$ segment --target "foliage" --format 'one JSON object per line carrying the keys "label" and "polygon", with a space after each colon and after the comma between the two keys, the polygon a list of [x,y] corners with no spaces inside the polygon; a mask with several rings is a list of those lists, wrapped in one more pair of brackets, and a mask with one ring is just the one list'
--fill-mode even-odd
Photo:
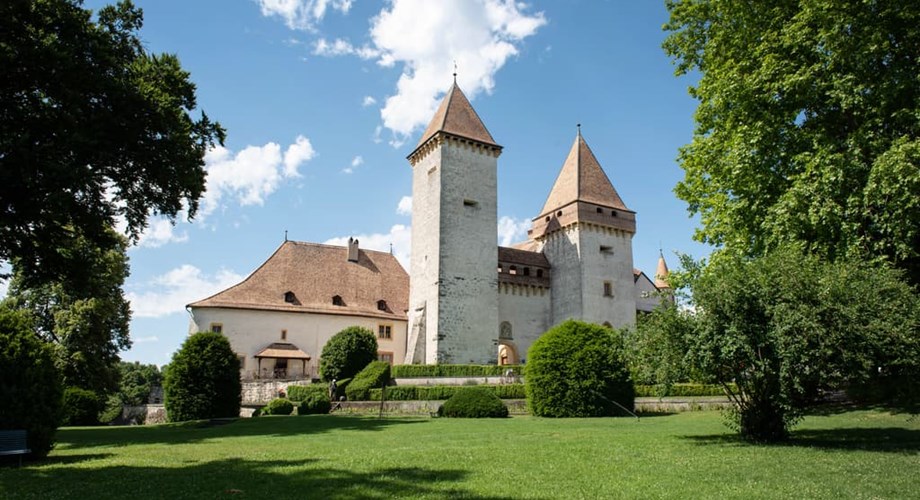
{"label": "foliage", "polygon": [[53,446],[55,433],[61,414],[63,388],[60,375],[54,364],[54,356],[49,346],[37,339],[32,331],[33,325],[28,315],[20,311],[14,311],[0,304],[0,403],[0,430],[23,429],[28,433],[28,444],[34,457],[45,457]]}
{"label": "foliage", "polygon": [[262,415],[285,415],[283,416],[291,415],[294,409],[294,405],[288,398],[275,398],[260,410]]}
{"label": "foliage", "polygon": [[154,387],[162,385],[163,375],[155,364],[142,364],[138,362],[120,362],[118,366],[120,374],[120,383],[118,391],[115,395],[124,406],[140,406],[148,403],[151,391]]}
{"label": "foliage", "polygon": [[438,415],[443,417],[462,418],[503,418],[508,416],[508,409],[493,392],[480,387],[471,388],[465,387],[458,391],[440,406],[438,410]]}
{"label": "foliage", "polygon": [[201,419],[239,416],[241,394],[240,367],[238,358],[231,348],[229,341],[219,333],[207,332],[199,332],[188,337],[181,347],[174,355],[165,376],[164,384],[165,404],[169,420],[173,422]]}
{"label": "foliage", "polygon": [[41,0],[0,2],[0,30],[3,34],[0,62],[5,74],[0,81],[0,207],[0,260],[17,261],[19,272],[41,284],[80,271],[81,255],[71,251],[87,242],[94,248],[111,249],[117,246],[110,229],[118,218],[125,221],[133,239],[145,228],[151,211],[173,220],[180,212],[194,216],[205,187],[204,153],[216,143],[223,143],[224,130],[204,114],[197,121],[189,115],[196,106],[196,88],[174,54],[148,54],[139,37],[143,13],[128,0],[99,10],[95,20],[78,0]]}
{"label": "foliage", "polygon": [[[386,401],[417,401],[444,400],[448,399],[465,387],[440,385],[430,386],[409,386],[400,385],[396,386],[387,386],[386,391]],[[504,384],[500,385],[482,385],[478,387],[492,392],[501,399],[524,399],[526,395],[525,384]],[[377,389],[369,390],[369,399],[373,401],[380,401],[383,396],[383,389]]]}
{"label": "foliage", "polygon": [[417,364],[419,365],[393,365],[391,371],[393,378],[423,378],[446,377],[477,377],[502,376],[510,369],[519,375],[524,367],[521,365],[455,365],[447,364],[425,365]]}
{"label": "foliage", "polygon": [[692,366],[686,358],[689,341],[688,337],[693,335],[692,319],[687,311],[682,311],[673,302],[665,302],[648,314],[638,318],[636,328],[621,331],[628,349],[630,369],[633,378],[637,383],[648,384],[657,384],[667,387],[679,382],[684,382],[693,379]]}
{"label": "foliage", "polygon": [[111,247],[99,248],[91,241],[83,237],[76,237],[71,248],[66,249],[70,254],[68,260],[78,267],[63,276],[40,282],[28,279],[22,260],[13,260],[14,277],[11,281],[7,301],[11,307],[31,311],[35,320],[35,331],[39,338],[53,345],[57,356],[57,363],[67,386],[85,388],[101,395],[115,391],[118,385],[118,353],[132,346],[129,335],[130,308],[121,288],[129,273],[125,239],[109,229],[113,243]]}
{"label": "foliage", "polygon": [[331,406],[331,402],[328,393],[324,392],[312,392],[305,395],[305,397],[298,407],[298,415],[319,414],[324,414],[329,413]]}
{"label": "foliage", "polygon": [[322,384],[312,384],[308,385],[289,385],[287,388],[287,398],[293,401],[300,402],[305,400],[314,394],[324,394],[328,396],[328,387]]}
{"label": "foliage", "polygon": [[920,373],[920,300],[897,271],[856,261],[825,262],[794,249],[785,249],[754,259],[721,257],[702,270],[692,286],[697,325],[691,352],[700,371],[709,380],[723,385],[734,403],[733,422],[747,440],[776,441],[786,437],[790,426],[800,418],[804,409],[824,390],[841,389],[852,383],[869,380],[877,373],[904,375]]}
{"label": "foliage", "polygon": [[351,380],[346,389],[346,396],[349,401],[364,401],[369,399],[369,393],[370,389],[382,387],[388,383],[390,379],[390,366],[388,362],[382,361],[374,361],[369,364]]}
{"label": "foliage", "polygon": [[61,425],[68,426],[87,426],[98,425],[100,421],[99,416],[105,406],[105,400],[93,391],[74,387],[68,387],[64,390],[63,399],[63,416]]}
{"label": "foliage", "polygon": [[916,55],[920,52],[920,2],[813,0],[805,2],[749,2],[702,0],[668,0],[670,19],[664,28],[670,32],[662,47],[677,65],[676,73],[700,79],[689,91],[699,102],[695,117],[697,126],[692,142],[680,150],[679,161],[686,174],[674,191],[702,221],[696,239],[746,255],[758,255],[793,241],[803,244],[807,250],[831,261],[847,256],[880,256],[907,272],[910,282],[920,283],[920,150],[920,74]]}
{"label": "foliage", "polygon": [[531,415],[548,417],[582,417],[615,416],[624,414],[622,407],[632,411],[634,404],[634,389],[627,365],[625,348],[621,336],[612,330],[599,325],[569,320],[554,327],[542,335],[530,348],[525,369],[527,402]]}
{"label": "foliage", "polygon": [[[725,396],[725,390],[721,385],[715,384],[681,383],[675,383],[667,385],[636,385],[635,388],[636,397],[694,397],[717,396]],[[736,390],[735,384],[728,384],[730,389]]]}
{"label": "foliage", "polygon": [[322,379],[328,382],[334,379],[352,378],[371,362],[376,360],[378,347],[376,336],[368,329],[356,326],[351,326],[337,333],[327,342],[323,348],[320,361],[320,374]]}

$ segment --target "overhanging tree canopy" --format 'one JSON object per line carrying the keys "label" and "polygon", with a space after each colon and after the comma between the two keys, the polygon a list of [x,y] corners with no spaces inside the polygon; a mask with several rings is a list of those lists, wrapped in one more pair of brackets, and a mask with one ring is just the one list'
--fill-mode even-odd
{"label": "overhanging tree canopy", "polygon": [[174,218],[183,208],[193,217],[205,187],[204,154],[208,147],[224,140],[224,130],[203,113],[198,120],[189,115],[196,106],[195,86],[175,55],[147,53],[138,37],[143,13],[128,0],[100,10],[95,21],[78,0],[13,0],[0,3],[0,104],[0,260],[15,260],[26,276],[42,279],[66,274],[73,266],[67,250],[82,236],[101,248],[112,248],[112,236],[106,229],[113,226],[117,216],[124,217],[130,237],[137,237],[152,212]]}
{"label": "overhanging tree canopy", "polygon": [[702,220],[697,239],[754,256],[796,240],[809,250],[832,260],[844,256],[880,256],[908,272],[913,283],[920,283],[920,3],[891,0],[786,0],[762,2],[731,0],[668,0],[669,19],[664,49],[676,62],[678,75],[699,73],[700,79],[690,92],[700,103],[696,113],[697,128],[692,143],[681,149],[679,160],[686,176],[675,191]]}

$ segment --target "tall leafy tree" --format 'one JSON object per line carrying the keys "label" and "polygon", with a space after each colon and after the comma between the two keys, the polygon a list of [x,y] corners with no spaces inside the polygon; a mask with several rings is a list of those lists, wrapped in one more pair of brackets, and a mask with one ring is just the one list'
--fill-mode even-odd
{"label": "tall leafy tree", "polygon": [[663,46],[676,63],[676,74],[700,77],[689,93],[700,101],[695,117],[697,126],[692,142],[680,150],[679,161],[686,175],[675,191],[702,220],[696,239],[745,254],[758,255],[793,241],[802,243],[807,250],[832,260],[845,256],[878,256],[909,272],[909,280],[920,284],[920,3],[895,0],[781,0],[762,2],[735,0],[667,0],[670,19],[664,28],[670,32]]}
{"label": "tall leafy tree", "polygon": [[40,283],[28,279],[19,265],[19,260],[14,260],[14,274],[5,303],[11,307],[30,311],[34,319],[34,330],[38,337],[53,346],[58,366],[67,386],[84,388],[102,394],[114,391],[119,386],[118,353],[130,347],[129,328],[130,308],[121,288],[129,272],[126,253],[126,240],[110,229],[108,237],[117,244],[112,248],[100,248],[87,238],[79,237],[67,250],[69,259],[75,266],[73,270],[60,278],[46,280]]}
{"label": "tall leafy tree", "polygon": [[175,55],[147,53],[138,36],[142,23],[142,11],[127,0],[101,9],[95,17],[76,0],[11,0],[0,2],[0,159],[0,260],[15,260],[23,278],[41,281],[62,276],[74,270],[80,257],[70,251],[83,239],[102,249],[119,246],[110,230],[118,216],[127,222],[128,234],[134,239],[143,229],[151,212],[173,218],[183,210],[193,217],[205,187],[204,154],[211,145],[224,140],[224,130],[203,113],[196,119],[190,115],[196,107],[196,89]]}

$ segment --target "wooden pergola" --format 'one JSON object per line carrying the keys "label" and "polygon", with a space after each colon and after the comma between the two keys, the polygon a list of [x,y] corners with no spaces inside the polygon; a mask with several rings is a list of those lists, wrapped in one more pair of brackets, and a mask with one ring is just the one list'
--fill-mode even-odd
{"label": "wooden pergola", "polygon": [[[261,377],[261,363],[263,358],[270,359],[298,359],[302,361],[302,372],[306,377],[306,362],[310,360],[311,356],[300,349],[296,345],[289,343],[272,343],[254,356],[258,361],[258,373]],[[275,376],[277,379],[277,372]]]}

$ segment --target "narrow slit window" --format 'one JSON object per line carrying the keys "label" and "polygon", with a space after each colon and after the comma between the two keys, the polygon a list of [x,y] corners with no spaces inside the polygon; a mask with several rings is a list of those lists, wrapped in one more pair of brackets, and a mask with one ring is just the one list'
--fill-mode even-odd
{"label": "narrow slit window", "polygon": [[479,206],[479,202],[472,200],[468,199],[464,199],[463,203],[465,207],[468,207],[475,208]]}
{"label": "narrow slit window", "polygon": [[603,295],[606,297],[612,297],[613,295],[611,282],[607,281],[606,280],[603,284]]}

